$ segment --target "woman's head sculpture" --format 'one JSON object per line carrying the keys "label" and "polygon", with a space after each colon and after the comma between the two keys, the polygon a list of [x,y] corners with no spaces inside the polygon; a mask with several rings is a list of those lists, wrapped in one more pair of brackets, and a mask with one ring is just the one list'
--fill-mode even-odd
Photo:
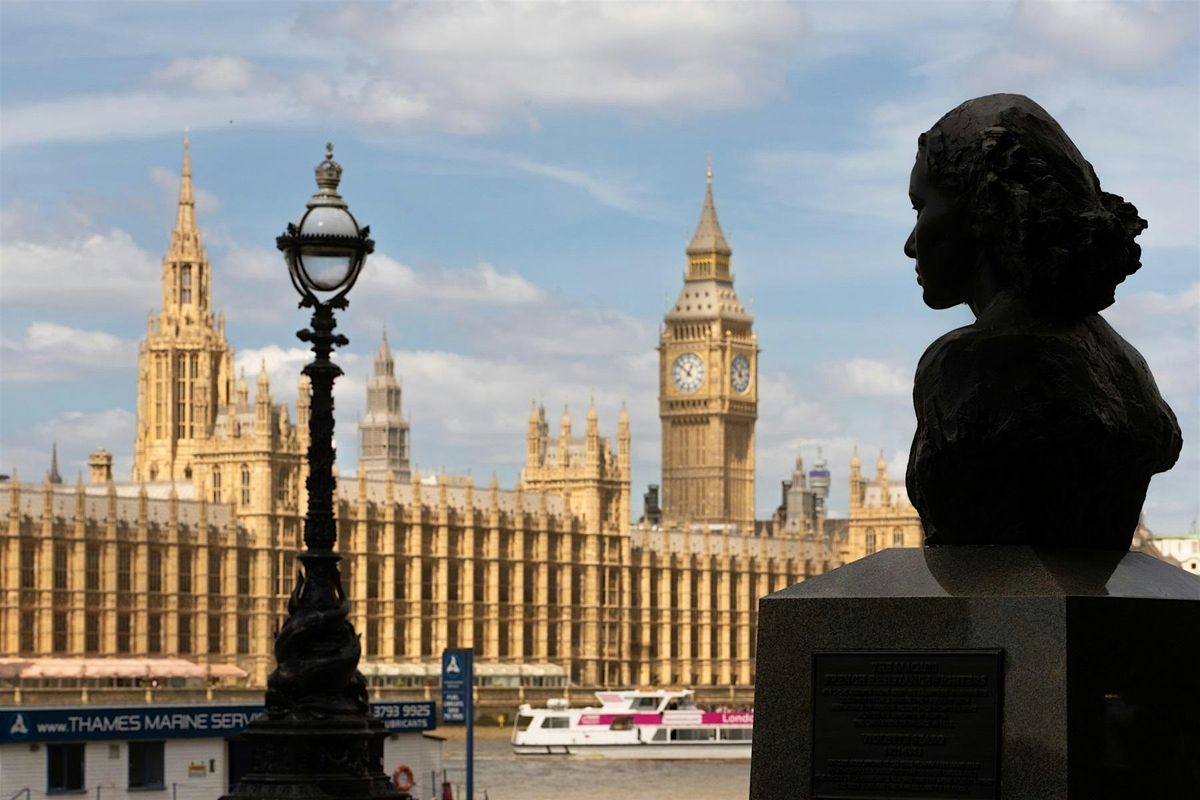
{"label": "woman's head sculpture", "polygon": [[922,517],[928,544],[1017,543],[1128,549],[1151,475],[1172,467],[1182,446],[1179,427],[1140,355],[1096,314],[1113,303],[1116,286],[1140,267],[1141,250],[1135,239],[1148,225],[1122,197],[1103,191],[1094,171],[1056,121],[1036,103],[1020,95],[997,94],[971,100],[950,111],[920,138],[909,190],[919,217],[903,249],[914,260],[925,303],[936,310],[967,303],[977,322],[941,337],[927,350],[918,366],[914,396],[918,422],[907,477],[910,496]]}
{"label": "woman's head sculpture", "polygon": [[[1119,196],[1102,191],[1094,171],[1056,121],[1038,105],[1024,96],[1000,94],[970,100],[946,114],[918,140],[918,153],[910,187],[915,204],[928,203],[930,195],[948,205],[958,226],[954,233],[962,246],[971,248],[975,263],[958,265],[964,274],[929,277],[944,279],[925,290],[932,307],[944,308],[972,277],[964,273],[976,267],[991,271],[995,290],[1006,291],[1043,313],[1076,318],[1112,305],[1116,286],[1140,267],[1141,249],[1134,239],[1148,226],[1134,206]],[[921,224],[920,220],[905,249],[920,262],[916,242]],[[957,302],[969,302],[975,298],[963,297]]]}

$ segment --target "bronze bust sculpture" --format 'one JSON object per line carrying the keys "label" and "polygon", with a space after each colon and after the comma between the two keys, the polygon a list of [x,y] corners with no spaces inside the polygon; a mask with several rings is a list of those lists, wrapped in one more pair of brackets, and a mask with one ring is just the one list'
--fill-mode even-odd
{"label": "bronze bust sculpture", "polygon": [[919,217],[903,250],[914,260],[925,303],[936,310],[967,303],[977,321],[939,337],[920,358],[913,391],[917,425],[907,471],[907,491],[923,522],[927,544],[1026,544],[1128,550],[1151,476],[1173,466],[1183,443],[1176,417],[1161,397],[1143,357],[1096,313],[1114,302],[1115,286],[1140,267],[1140,248],[1135,239],[1147,225],[1130,203],[1101,189],[1094,171],[1055,120],[1036,103],[1020,95],[997,94],[971,100],[950,111],[920,138],[909,191]]}

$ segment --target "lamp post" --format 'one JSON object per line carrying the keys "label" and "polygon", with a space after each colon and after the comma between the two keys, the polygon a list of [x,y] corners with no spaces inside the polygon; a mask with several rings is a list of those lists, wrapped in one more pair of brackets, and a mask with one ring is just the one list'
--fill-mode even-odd
{"label": "lamp post", "polygon": [[312,308],[311,327],[296,334],[311,345],[316,358],[302,369],[311,382],[308,506],[304,529],[305,550],[297,556],[303,567],[288,603],[288,617],[275,639],[276,670],[268,678],[265,715],[249,725],[241,738],[249,750],[250,766],[226,800],[274,798],[325,800],[348,798],[395,798],[399,796],[382,768],[382,743],[386,733],[381,722],[369,714],[365,680],[357,668],[360,655],[359,639],[348,617],[349,606],[339,573],[334,509],[333,382],[343,371],[329,359],[334,347],[348,344],[346,337],[335,333],[334,310],[347,308],[347,296],[374,246],[367,227],[360,227],[337,190],[342,171],[329,144],[324,159],[315,169],[318,188],[301,216],[276,241],[287,262],[292,283],[301,296],[300,308]]}

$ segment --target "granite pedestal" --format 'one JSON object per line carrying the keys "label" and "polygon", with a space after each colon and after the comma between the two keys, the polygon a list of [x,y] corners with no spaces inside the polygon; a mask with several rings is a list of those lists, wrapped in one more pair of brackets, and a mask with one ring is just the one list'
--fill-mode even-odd
{"label": "granite pedestal", "polygon": [[[1002,546],[956,546],[919,549],[889,549],[768,596],[760,601],[756,671],[755,724],[750,797],[754,800],[788,800],[981,797],[1002,800],[1066,800],[1107,798],[1190,799],[1200,794],[1200,578],[1144,554]],[[956,763],[944,759],[960,725],[944,722],[942,743],[896,726],[880,728],[861,713],[842,714],[840,734],[832,733],[828,678],[814,690],[814,663],[832,664],[838,658],[888,658],[888,653],[931,653],[930,660],[954,658],[949,651],[1000,663],[995,698],[979,697],[968,716],[994,713],[998,727],[992,749],[976,761],[994,758],[995,775],[964,793],[961,786],[940,789],[905,779],[830,778],[827,757],[849,747],[840,763],[849,771],[871,769],[875,761],[861,758],[876,742],[926,745],[898,751],[916,771]],[[814,789],[814,698],[821,699],[819,739],[822,777]]]}

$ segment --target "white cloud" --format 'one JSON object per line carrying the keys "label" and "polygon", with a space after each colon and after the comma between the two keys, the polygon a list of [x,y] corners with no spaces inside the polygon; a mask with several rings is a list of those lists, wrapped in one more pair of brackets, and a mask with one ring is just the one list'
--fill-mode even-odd
{"label": "white cloud", "polygon": [[1140,71],[1159,63],[1172,54],[1182,42],[1195,33],[1197,21],[1196,6],[1191,3],[1132,3],[1109,0],[1072,0],[1048,3],[1026,0],[1018,4],[1015,16],[1016,28],[1014,42],[1020,42],[1026,35],[1030,37],[1029,50],[1049,55],[1044,64],[1049,67],[1071,60],[1078,60],[1092,66],[1121,71]]}
{"label": "white cloud", "polygon": [[547,298],[546,291],[514,272],[500,272],[490,263],[482,262],[474,267],[461,269],[439,268],[414,269],[382,254],[370,256],[370,280],[372,292],[376,299],[385,297],[390,301],[418,307],[430,304],[446,305],[521,306],[541,302]]}
{"label": "white cloud", "polygon": [[[1118,296],[1117,302],[1102,313],[1115,329],[1144,355],[1162,392],[1182,418],[1200,415],[1200,283],[1195,283],[1175,293],[1145,292]],[[1185,427],[1185,448],[1195,448],[1195,439],[1188,436]],[[1200,425],[1200,419],[1192,419],[1193,424]]]}
{"label": "white cloud", "polygon": [[132,442],[136,420],[134,414],[123,408],[115,408],[96,412],[69,411],[37,425],[34,432],[40,438],[63,442],[78,443],[79,449],[86,448],[88,452],[98,447],[105,447],[112,450],[112,443]]}
{"label": "white cloud", "polygon": [[[38,240],[9,238],[14,228],[4,225],[5,235],[0,242],[0,280],[3,286],[2,301],[4,305],[88,308],[94,307],[96,297],[103,296],[108,307],[144,310],[156,301],[159,291],[160,263],[139,247],[125,231],[114,228],[73,238]],[[0,209],[0,218],[7,216],[8,209]]]}
{"label": "white cloud", "polygon": [[16,383],[43,383],[69,381],[101,371],[128,371],[136,356],[137,347],[134,342],[118,338],[106,332],[81,330],[49,322],[37,322],[28,326],[23,339],[12,341],[0,340],[0,354],[3,358],[4,380]]}
{"label": "white cloud", "polygon": [[84,481],[88,480],[87,459],[92,450],[103,447],[114,455],[114,476],[119,480],[127,478],[131,471],[135,424],[134,414],[123,408],[112,408],[93,412],[68,411],[41,422],[10,437],[0,447],[0,471],[10,474],[16,468],[19,480],[37,482],[43,479],[49,466],[52,446],[57,443],[60,473],[65,481],[72,482],[81,474]]}
{"label": "white cloud", "polygon": [[5,147],[39,143],[125,139],[141,139],[178,131],[186,125],[194,130],[222,129],[233,123],[275,127],[296,124],[298,119],[309,125],[316,122],[308,110],[298,107],[284,92],[268,91],[241,95],[221,94],[182,94],[141,91],[132,93],[83,95],[35,102],[18,106],[6,105],[0,118],[0,136]]}
{"label": "white cloud", "polygon": [[372,50],[391,67],[393,76],[432,85],[465,99],[492,109],[526,101],[554,105],[610,105],[654,108],[664,106],[738,107],[780,83],[788,49],[802,28],[802,12],[786,4],[759,4],[752,10],[715,4],[693,4],[684,9],[673,5],[596,4],[522,5],[495,3],[467,4],[395,4],[386,12],[377,6],[343,8],[331,20],[326,13],[309,15],[309,27],[330,28]]}
{"label": "white cloud", "polygon": [[913,384],[912,372],[871,358],[858,357],[846,360],[833,362],[822,365],[822,370],[834,389],[845,397],[908,401],[911,397]]}
{"label": "white cloud", "polygon": [[648,207],[645,189],[629,180],[616,180],[611,177],[600,177],[578,169],[515,157],[509,160],[511,165],[521,171],[551,179],[571,187],[581,189],[601,204],[624,211],[644,215],[662,214]]}
{"label": "white cloud", "polygon": [[243,92],[261,82],[261,76],[254,64],[244,58],[226,55],[194,58],[190,57],[177,58],[154,71],[151,76],[152,83],[184,88],[203,93]]}

